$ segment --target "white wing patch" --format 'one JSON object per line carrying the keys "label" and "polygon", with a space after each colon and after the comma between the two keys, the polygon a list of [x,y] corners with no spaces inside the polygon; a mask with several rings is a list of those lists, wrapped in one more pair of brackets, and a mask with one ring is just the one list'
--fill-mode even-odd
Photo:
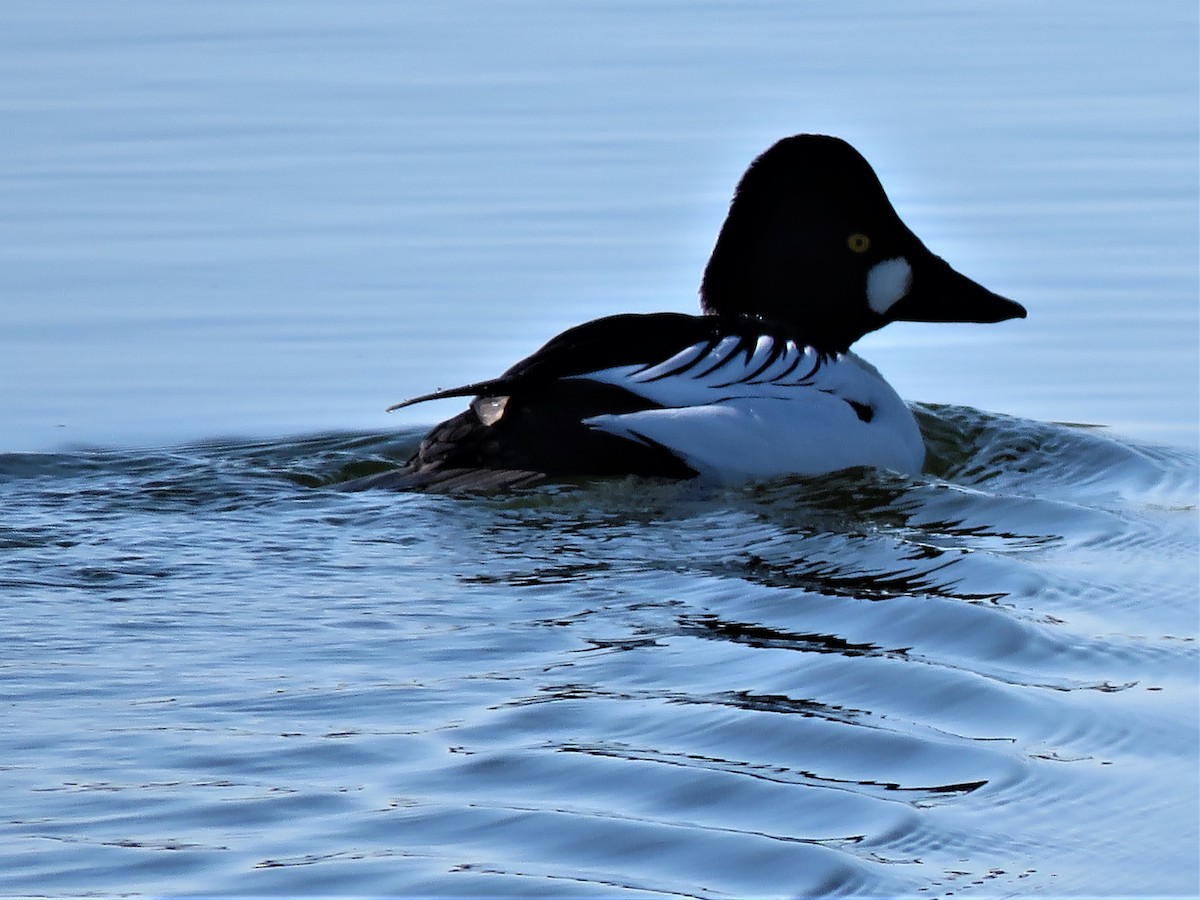
{"label": "white wing patch", "polygon": [[799,347],[793,340],[782,341],[763,334],[751,346],[750,339],[736,336],[723,337],[717,343],[701,342],[686,348],[663,362],[650,365],[621,366],[571,377],[616,385],[663,406],[679,407],[716,402],[737,397],[790,396],[797,387],[813,387],[812,378],[828,363],[829,357],[823,357],[811,347]]}
{"label": "white wing patch", "polygon": [[862,465],[917,473],[923,464],[924,446],[916,422],[906,405],[873,367],[853,354],[822,355],[812,348],[762,334],[757,339],[732,336],[687,347],[666,360],[654,364],[619,366],[573,377],[619,386],[661,407],[628,413],[598,415],[585,420],[591,427],[637,441],[662,444],[702,474],[724,479],[770,477],[785,474],[814,474]]}

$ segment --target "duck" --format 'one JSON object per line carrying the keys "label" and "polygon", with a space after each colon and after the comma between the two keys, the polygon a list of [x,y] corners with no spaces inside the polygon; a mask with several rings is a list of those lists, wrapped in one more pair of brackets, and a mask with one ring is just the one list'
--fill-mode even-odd
{"label": "duck", "polygon": [[569,328],[495,378],[412,397],[388,408],[389,412],[440,398],[471,398],[465,410],[431,429],[404,466],[347,482],[344,490],[375,488],[448,492],[524,487],[545,482],[625,476],[741,482],[789,476],[816,476],[861,466],[916,475],[924,465],[925,446],[913,412],[874,367],[849,349],[856,340],[894,321],[994,323],[1027,316],[1025,308],[964,276],[935,254],[901,221],[869,163],[848,142],[830,135],[800,134],[781,139],[752,161],[738,182],[700,284],[700,315],[671,312],[615,314]]}

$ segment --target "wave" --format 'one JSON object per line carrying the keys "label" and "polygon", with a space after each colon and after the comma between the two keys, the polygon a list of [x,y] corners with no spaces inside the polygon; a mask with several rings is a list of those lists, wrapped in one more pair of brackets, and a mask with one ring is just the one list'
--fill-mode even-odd
{"label": "wave", "polygon": [[[313,817],[321,853],[243,850],[256,872],[333,871],[358,858],[419,867],[419,880],[371,883],[385,893],[413,892],[463,865],[491,890],[624,890],[699,896],[752,893],[755,885],[798,894],[894,895],[944,891],[1132,890],[1150,866],[1170,871],[1170,836],[1194,830],[1196,619],[1196,454],[1133,443],[1091,428],[1032,422],[950,406],[918,408],[930,452],[926,472],[914,477],[862,470],[733,486],[626,479],[584,481],[467,497],[328,490],[340,481],[404,462],[420,434],[326,434],[271,441],[215,440],[171,448],[0,455],[7,631],[51,673],[98,646],[106,664],[47,684],[61,705],[86,683],[86,704],[105,707],[143,740],[191,760],[193,741],[215,760],[238,729],[266,728],[219,783],[272,796],[278,730],[301,742],[292,794],[309,797],[306,779],[325,777],[353,750],[355,778],[396,801]],[[212,843],[201,822],[215,802],[167,764],[161,779],[111,792],[114,798],[171,795],[173,846]],[[155,690],[170,691],[148,733],[120,690],[136,677],[119,662],[143,642],[191,675]],[[298,679],[293,654],[304,653],[313,690],[279,695],[281,672]],[[78,829],[103,829],[73,813]]]}

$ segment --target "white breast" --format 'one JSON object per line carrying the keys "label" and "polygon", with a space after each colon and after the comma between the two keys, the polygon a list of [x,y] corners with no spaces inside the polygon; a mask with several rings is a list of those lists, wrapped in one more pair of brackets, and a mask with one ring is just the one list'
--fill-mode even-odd
{"label": "white breast", "polygon": [[[726,480],[772,477],[787,474],[818,474],[855,466],[869,466],[911,473],[921,471],[925,449],[916,421],[903,401],[870,364],[851,353],[822,357],[811,348],[762,336],[751,349],[738,337],[727,337],[710,349],[707,343],[696,344],[655,366],[620,366],[574,377],[620,386],[665,408],[597,416],[585,420],[591,427],[628,438],[663,444],[701,474]],[[870,422],[863,422],[849,401],[871,409]]]}

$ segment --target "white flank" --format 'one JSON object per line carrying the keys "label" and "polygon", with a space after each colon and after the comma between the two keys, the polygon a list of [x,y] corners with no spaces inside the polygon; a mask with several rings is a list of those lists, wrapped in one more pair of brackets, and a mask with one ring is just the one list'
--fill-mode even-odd
{"label": "white flank", "polygon": [[[799,348],[790,340],[778,347],[773,338],[763,336],[749,354],[737,350],[738,339],[722,340],[709,352],[705,343],[694,345],[654,367],[620,366],[575,377],[620,386],[665,408],[591,417],[585,421],[591,427],[634,440],[649,440],[662,444],[703,474],[725,480],[772,477],[787,474],[817,474],[855,466],[870,466],[911,473],[921,471],[925,446],[909,408],[871,365],[851,353],[822,358],[810,347]],[[870,422],[861,420],[850,401],[870,409]],[[773,347],[780,355],[767,365]]]}
{"label": "white flank", "polygon": [[883,315],[897,302],[907,294],[911,286],[912,270],[905,257],[897,257],[875,264],[868,273],[867,282],[867,294],[868,304],[874,312]]}

